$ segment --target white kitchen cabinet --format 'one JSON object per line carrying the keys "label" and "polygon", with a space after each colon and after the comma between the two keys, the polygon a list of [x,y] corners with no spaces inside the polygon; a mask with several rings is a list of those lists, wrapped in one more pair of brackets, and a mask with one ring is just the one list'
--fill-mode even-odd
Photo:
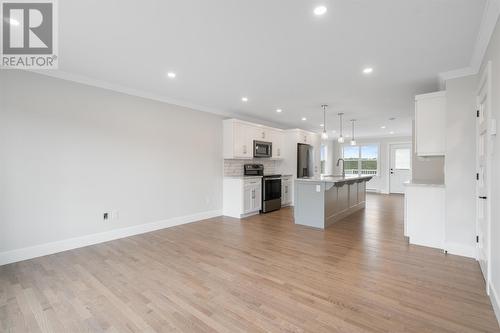
{"label": "white kitchen cabinet", "polygon": [[253,138],[255,134],[255,127],[245,122],[241,122],[235,119],[230,119],[223,122],[223,155],[225,159],[249,159],[253,158]]}
{"label": "white kitchen cabinet", "polygon": [[417,156],[445,156],[446,132],[446,91],[441,91],[433,93],[420,95],[415,96],[415,151]]}
{"label": "white kitchen cabinet", "polygon": [[246,214],[254,212],[258,212],[261,208],[261,183],[260,179],[257,181],[250,181],[244,182],[244,202],[243,213]]}
{"label": "white kitchen cabinet", "polygon": [[254,140],[259,141],[266,141],[266,142],[270,141],[270,130],[266,127],[259,125],[255,125],[253,128],[253,134],[252,136]]}
{"label": "white kitchen cabinet", "polygon": [[283,148],[284,136],[283,131],[276,129],[271,129],[268,131],[269,135],[269,140],[272,144],[272,158],[275,159],[279,159],[283,158]]}
{"label": "white kitchen cabinet", "polygon": [[223,184],[223,215],[237,218],[241,218],[259,213],[261,209],[262,192],[261,177],[245,177],[224,177]]}
{"label": "white kitchen cabinet", "polygon": [[223,155],[224,159],[249,159],[253,158],[253,147],[254,141],[272,142],[272,158],[277,159],[281,159],[283,155],[283,141],[284,139],[283,130],[268,127],[234,119],[223,120]]}
{"label": "white kitchen cabinet", "polygon": [[292,201],[292,184],[293,184],[292,180],[293,176],[283,176],[282,179],[282,192],[281,205],[284,206],[290,205]]}
{"label": "white kitchen cabinet", "polygon": [[404,221],[404,235],[409,238],[409,243],[418,245],[431,247],[439,249],[444,249],[445,245],[444,239],[445,229],[445,209],[446,205],[445,194],[445,186],[442,184],[425,184],[424,182],[418,183],[412,182],[405,184]]}
{"label": "white kitchen cabinet", "polygon": [[297,130],[297,143],[309,144],[313,144],[314,138],[314,134],[306,131],[301,130]]}

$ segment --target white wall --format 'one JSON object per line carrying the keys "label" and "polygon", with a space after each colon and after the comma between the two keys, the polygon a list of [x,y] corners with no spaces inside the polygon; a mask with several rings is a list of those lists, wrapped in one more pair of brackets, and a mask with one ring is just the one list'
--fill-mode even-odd
{"label": "white wall", "polygon": [[[416,145],[412,145],[412,180],[417,181],[425,181],[431,183],[439,184],[443,184],[444,180],[445,158],[442,156],[426,156],[424,157],[416,155],[415,146]],[[416,142],[414,140],[415,130],[413,130],[412,138],[412,142]],[[416,127],[413,121],[413,129]]]}
{"label": "white wall", "polygon": [[[498,142],[498,133],[493,139],[492,181],[492,193],[490,203],[492,207],[491,224],[491,233],[492,245],[491,252],[492,256],[491,260],[492,288],[492,299],[497,316],[500,321],[500,256],[500,175],[498,171],[500,168],[500,145]],[[482,63],[480,73],[483,72],[488,61],[492,61],[492,117],[500,123],[500,24],[498,21],[492,36],[485,56]],[[476,82],[477,86],[479,79],[479,75]]]}
{"label": "white wall", "polygon": [[[372,178],[367,184],[367,189],[383,193],[389,193],[389,171],[390,167],[389,163],[389,145],[399,143],[412,143],[412,137],[382,137],[380,138],[367,138],[357,139],[357,144],[379,144],[380,149],[379,154],[379,175]],[[341,173],[341,167],[336,167],[336,160],[342,156],[341,145],[335,141],[332,141],[332,145],[334,150],[332,165],[332,173],[337,175]]]}
{"label": "white wall", "polygon": [[445,170],[446,213],[445,226],[445,249],[453,253],[475,257],[475,230],[476,208],[475,192],[476,188],[475,175],[476,171],[475,160],[475,126],[476,122],[475,111],[475,100],[476,80],[475,75],[446,81],[447,107],[446,149]]}
{"label": "white wall", "polygon": [[[0,77],[0,255],[6,251],[127,227],[188,215],[220,211],[222,206],[222,117],[206,113],[35,74],[12,70],[3,70]],[[119,219],[103,222],[103,211],[118,210]]]}

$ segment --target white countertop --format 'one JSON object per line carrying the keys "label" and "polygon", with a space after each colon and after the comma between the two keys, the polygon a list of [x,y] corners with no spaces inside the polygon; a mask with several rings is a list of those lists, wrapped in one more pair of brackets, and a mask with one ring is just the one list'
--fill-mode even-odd
{"label": "white countertop", "polygon": [[350,181],[355,180],[366,180],[366,181],[370,180],[373,176],[365,176],[349,175],[344,177],[340,176],[325,176],[306,178],[297,178],[296,181],[299,182],[317,182],[336,183],[341,183]]}
{"label": "white countertop", "polygon": [[224,176],[224,178],[229,179],[259,179],[263,177],[261,176],[247,176],[242,175],[238,176]]}
{"label": "white countertop", "polygon": [[430,181],[422,180],[411,180],[404,183],[404,186],[413,186],[432,187],[445,187],[445,184],[443,183],[438,183]]}
{"label": "white countertop", "polygon": [[[264,176],[251,176],[239,175],[237,176],[224,176],[224,178],[231,179],[250,179],[257,178],[261,178]],[[290,177],[294,175],[290,174],[284,174],[280,176],[283,177]]]}

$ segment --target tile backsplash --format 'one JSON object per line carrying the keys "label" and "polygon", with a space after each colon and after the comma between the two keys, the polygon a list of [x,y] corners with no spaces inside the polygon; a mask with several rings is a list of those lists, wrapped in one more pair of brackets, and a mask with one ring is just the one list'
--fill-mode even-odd
{"label": "tile backsplash", "polygon": [[281,174],[282,170],[281,166],[282,162],[281,160],[257,159],[250,160],[230,159],[224,159],[224,176],[243,176],[243,164],[264,164],[264,174]]}

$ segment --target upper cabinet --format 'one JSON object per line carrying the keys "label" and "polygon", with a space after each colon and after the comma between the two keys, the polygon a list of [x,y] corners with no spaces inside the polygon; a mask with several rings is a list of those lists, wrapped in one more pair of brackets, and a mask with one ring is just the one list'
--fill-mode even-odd
{"label": "upper cabinet", "polygon": [[415,151],[417,156],[445,156],[446,132],[446,91],[437,92],[415,96]]}
{"label": "upper cabinet", "polygon": [[272,154],[273,158],[275,158],[279,159],[283,158],[283,153],[284,135],[282,130],[276,129],[270,129],[269,132],[269,141],[272,142]]}
{"label": "upper cabinet", "polygon": [[272,128],[235,119],[228,119],[223,121],[223,155],[225,159],[253,159],[253,147],[254,141],[272,142],[272,158],[278,159],[282,158],[283,152],[283,130]]}
{"label": "upper cabinet", "polygon": [[298,138],[297,140],[299,144],[300,143],[313,145],[315,143],[314,140],[314,134],[312,133],[301,130],[298,130],[297,132]]}

